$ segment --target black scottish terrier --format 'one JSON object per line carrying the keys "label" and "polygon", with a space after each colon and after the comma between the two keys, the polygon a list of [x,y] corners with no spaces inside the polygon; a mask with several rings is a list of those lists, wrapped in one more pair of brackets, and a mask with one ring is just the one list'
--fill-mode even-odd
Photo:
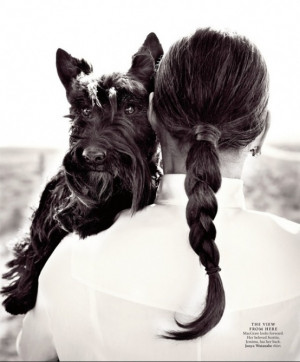
{"label": "black scottish terrier", "polygon": [[6,299],[2,303],[10,314],[24,314],[35,306],[39,274],[53,251],[63,238],[70,232],[77,232],[81,238],[97,233],[110,227],[121,210],[129,208],[134,212],[153,202],[160,177],[156,137],[147,119],[148,97],[154,86],[154,78],[156,67],[163,54],[163,50],[155,34],[150,32],[142,46],[132,58],[132,66],[126,74],[116,73],[95,77],[92,73],[92,67],[84,59],[80,60],[58,48],[56,59],[58,75],[66,90],[67,98],[71,106],[70,113],[67,117],[71,118],[70,146],[59,172],[49,182],[42,193],[39,205],[33,216],[29,234],[14,247],[14,259],[7,264],[9,270],[2,276],[11,282],[1,290]]}

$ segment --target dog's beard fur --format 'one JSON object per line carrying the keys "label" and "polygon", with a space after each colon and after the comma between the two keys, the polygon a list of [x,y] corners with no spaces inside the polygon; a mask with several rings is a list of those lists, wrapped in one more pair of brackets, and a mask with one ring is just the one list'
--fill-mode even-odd
{"label": "dog's beard fur", "polygon": [[[70,232],[76,232],[83,238],[106,229],[112,225],[118,213],[124,209],[129,208],[134,212],[154,201],[160,175],[157,165],[158,161],[156,137],[147,119],[148,95],[153,89],[153,79],[156,63],[161,58],[163,51],[156,36],[152,32],[146,39],[143,45],[133,57],[131,69],[125,74],[116,73],[98,78],[92,78],[92,67],[85,61],[74,58],[60,49],[57,54],[57,65],[59,77],[66,89],[68,99],[71,105],[70,112],[71,123],[70,148],[64,159],[62,168],[46,186],[41,196],[39,206],[33,215],[30,232],[14,249],[15,258],[7,264],[10,270],[2,276],[12,282],[1,290],[6,297],[3,303],[7,311],[13,314],[25,313],[34,307],[37,293],[39,275],[44,265],[60,241]],[[105,150],[105,157],[100,161],[88,159],[83,153],[90,147]],[[131,112],[134,107],[136,112]]]}

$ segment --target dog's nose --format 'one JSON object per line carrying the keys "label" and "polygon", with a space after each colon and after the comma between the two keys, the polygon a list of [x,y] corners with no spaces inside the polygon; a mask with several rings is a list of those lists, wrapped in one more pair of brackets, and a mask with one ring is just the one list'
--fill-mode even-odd
{"label": "dog's nose", "polygon": [[83,150],[82,155],[87,162],[100,163],[106,158],[106,151],[100,148],[92,146],[89,146]]}

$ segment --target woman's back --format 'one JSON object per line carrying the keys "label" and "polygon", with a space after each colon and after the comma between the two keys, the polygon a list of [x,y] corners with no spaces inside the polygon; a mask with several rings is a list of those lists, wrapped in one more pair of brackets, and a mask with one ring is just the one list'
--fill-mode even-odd
{"label": "woman's back", "polygon": [[300,226],[283,219],[267,214],[248,211],[244,208],[241,180],[223,179],[221,189],[217,195],[219,210],[215,223],[218,231],[217,241],[220,249],[223,282],[226,289],[226,308],[223,318],[217,326],[201,339],[182,342],[168,340],[158,337],[167,331],[178,328],[174,321],[175,312],[180,322],[195,318],[205,300],[207,281],[204,268],[200,268],[197,256],[189,246],[185,210],[187,200],[184,190],[184,175],[166,175],[156,203],[131,217],[130,212],[123,212],[115,224],[105,232],[84,240],[75,240],[74,236],[67,239],[58,247],[42,272],[39,295],[47,312],[56,350],[61,360],[289,360],[297,360],[300,348],[300,280],[297,259],[300,247],[299,240]]}

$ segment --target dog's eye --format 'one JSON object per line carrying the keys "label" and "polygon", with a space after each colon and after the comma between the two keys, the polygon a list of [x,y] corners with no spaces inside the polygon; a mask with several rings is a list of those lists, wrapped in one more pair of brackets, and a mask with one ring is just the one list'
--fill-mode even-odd
{"label": "dog's eye", "polygon": [[91,109],[87,108],[83,108],[81,112],[83,116],[88,117],[91,113]]}
{"label": "dog's eye", "polygon": [[74,125],[72,126],[70,132],[71,130],[71,134],[76,134],[80,132],[80,130],[78,126],[76,125]]}
{"label": "dog's eye", "polygon": [[130,105],[131,106],[127,106],[125,109],[125,114],[132,114],[136,111],[135,110],[134,106]]}
{"label": "dog's eye", "polygon": [[82,132],[81,128],[77,125],[73,125],[70,130],[70,137],[74,139],[79,139],[81,137],[82,133]]}

